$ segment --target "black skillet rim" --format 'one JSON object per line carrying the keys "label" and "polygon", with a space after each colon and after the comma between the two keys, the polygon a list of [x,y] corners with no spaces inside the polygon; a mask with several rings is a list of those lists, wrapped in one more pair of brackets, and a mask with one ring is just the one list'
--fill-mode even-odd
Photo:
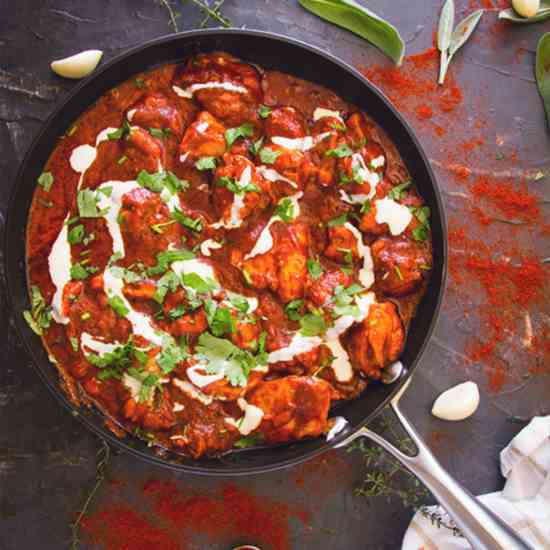
{"label": "black skillet rim", "polygon": [[[11,191],[4,233],[4,268],[8,307],[13,314],[16,329],[31,359],[32,366],[57,400],[90,430],[118,448],[149,463],[177,471],[210,476],[237,476],[264,473],[297,465],[331,449],[343,439],[363,427],[376,416],[407,381],[422,358],[438,319],[447,279],[447,228],[445,211],[436,180],[428,160],[413,130],[386,97],[356,69],[331,54],[300,40],[269,31],[242,29],[206,29],[188,31],[156,38],[125,51],[103,65],[89,77],[78,83],[51,113],[32,142],[21,164]],[[27,336],[29,331],[16,307],[10,290],[15,289],[16,265],[13,270],[9,242],[10,237],[15,230],[16,218],[15,206],[18,187],[23,184],[25,172],[46,130],[61,113],[66,105],[92,82],[100,80],[103,74],[130,57],[148,48],[173,41],[205,37],[222,37],[228,35],[241,35],[244,40],[249,36],[283,42],[317,55],[351,74],[359,84],[368,88],[378,97],[407,135],[423,164],[433,191],[440,221],[442,258],[441,263],[441,282],[437,292],[433,314],[422,343],[410,366],[383,401],[368,413],[354,429],[316,448],[292,458],[266,466],[240,467],[236,463],[231,470],[212,467],[196,466],[169,461],[162,457],[137,449],[126,441],[133,436],[119,439],[99,421],[95,423],[70,402],[57,382],[53,382],[42,369]],[[23,221],[27,221],[28,211]]]}

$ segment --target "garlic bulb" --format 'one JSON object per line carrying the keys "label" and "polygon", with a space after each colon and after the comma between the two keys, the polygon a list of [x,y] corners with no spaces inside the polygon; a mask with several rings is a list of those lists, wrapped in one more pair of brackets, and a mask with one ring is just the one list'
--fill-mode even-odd
{"label": "garlic bulb", "polygon": [[477,410],[480,399],[479,391],[476,383],[468,381],[447,390],[440,395],[435,401],[431,411],[434,416],[444,420],[457,421],[465,419],[472,415]]}
{"label": "garlic bulb", "polygon": [[100,61],[103,54],[102,50],[87,50],[60,60],[56,60],[51,63],[51,69],[60,76],[72,79],[79,79],[88,75],[96,68]]}
{"label": "garlic bulb", "polygon": [[526,18],[535,16],[540,8],[540,0],[512,0],[512,5],[515,11],[521,16]]}

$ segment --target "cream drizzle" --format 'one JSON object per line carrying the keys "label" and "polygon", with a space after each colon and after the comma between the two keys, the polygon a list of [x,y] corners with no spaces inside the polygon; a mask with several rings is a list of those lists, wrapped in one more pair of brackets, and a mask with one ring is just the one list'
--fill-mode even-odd
{"label": "cream drizzle", "polygon": [[332,134],[329,132],[325,132],[315,136],[306,136],[298,138],[290,138],[277,136],[271,137],[271,142],[275,144],[290,150],[299,150],[303,152],[310,150],[327,137]]}
{"label": "cream drizzle", "polygon": [[239,93],[246,93],[249,91],[243,86],[237,85],[230,82],[208,82],[206,83],[199,83],[193,84],[184,89],[178,86],[173,86],[172,89],[179,97],[188,98],[192,98],[194,93],[199,90],[206,89],[221,89],[227,91]]}
{"label": "cream drizzle", "polygon": [[293,188],[298,188],[298,185],[292,180],[282,175],[275,170],[264,165],[261,165],[256,167],[257,172],[263,177],[267,180],[272,182],[283,181],[290,184]]}
{"label": "cream drizzle", "polygon": [[71,279],[70,271],[71,269],[71,248],[68,239],[68,229],[67,222],[69,218],[69,214],[67,214],[61,229],[51,249],[48,259],[50,277],[56,289],[51,303],[52,311],[52,315],[55,321],[61,324],[68,324],[69,318],[63,314],[63,291],[65,286]]}
{"label": "cream drizzle", "polygon": [[375,221],[380,224],[387,223],[390,229],[390,233],[394,236],[401,234],[407,228],[413,217],[409,209],[406,206],[386,197],[383,199],[375,201],[376,211]]}

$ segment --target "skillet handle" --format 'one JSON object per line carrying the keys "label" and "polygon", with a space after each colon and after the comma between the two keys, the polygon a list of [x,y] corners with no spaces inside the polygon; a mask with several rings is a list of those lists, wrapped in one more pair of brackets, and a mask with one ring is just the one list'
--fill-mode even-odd
{"label": "skillet handle", "polygon": [[419,450],[415,456],[410,456],[403,453],[380,436],[365,427],[344,442],[349,442],[357,437],[365,437],[375,442],[388,452],[420,480],[430,491],[452,518],[457,526],[475,550],[534,550],[531,546],[518,537],[514,531],[505,524],[492,512],[448,474],[431,452],[399,407],[399,400],[408,385],[407,382],[389,404],[408,435]]}

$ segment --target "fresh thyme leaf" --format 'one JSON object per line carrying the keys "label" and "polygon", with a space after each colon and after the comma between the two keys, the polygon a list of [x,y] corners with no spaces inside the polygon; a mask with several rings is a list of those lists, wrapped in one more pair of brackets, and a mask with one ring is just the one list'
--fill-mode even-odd
{"label": "fresh thyme leaf", "polygon": [[200,157],[195,163],[195,167],[201,171],[210,170],[214,170],[217,164],[216,157],[210,156]]}
{"label": "fresh thyme leaf", "polygon": [[263,147],[259,152],[260,159],[262,163],[267,164],[273,164],[282,153],[281,151],[276,151],[268,147]]}
{"label": "fresh thyme leaf", "polygon": [[279,216],[283,221],[288,222],[292,221],[294,218],[294,205],[291,199],[287,198],[283,198],[278,204],[275,210],[275,215]]}
{"label": "fresh thyme leaf", "polygon": [[225,138],[228,148],[230,148],[236,140],[242,137],[251,137],[254,132],[254,126],[250,123],[246,123],[238,127],[230,128],[225,131]]}
{"label": "fresh thyme leaf", "polygon": [[42,187],[45,192],[49,192],[54,182],[54,178],[51,172],[43,172],[39,177],[37,181],[38,185]]}
{"label": "fresh thyme leaf", "polygon": [[315,313],[309,313],[300,318],[300,327],[301,325],[300,333],[304,336],[316,336],[324,334],[326,330],[326,323],[324,318],[322,315]]}
{"label": "fresh thyme leaf", "polygon": [[353,151],[349,146],[345,144],[341,144],[335,148],[327,150],[325,153],[325,157],[332,157],[343,158],[348,157],[353,155]]}
{"label": "fresh thyme leaf", "polygon": [[270,114],[271,114],[273,109],[263,104],[259,106],[258,111],[259,116],[263,119],[264,119],[268,118]]}
{"label": "fresh thyme leaf", "polygon": [[304,304],[304,300],[296,299],[291,301],[286,304],[284,309],[285,313],[290,320],[298,321],[301,317],[300,311]]}
{"label": "fresh thyme leaf", "polygon": [[353,0],[299,0],[300,5],[319,17],[348,30],[358,35],[362,38],[373,44],[394,61],[397,65],[401,65],[405,51],[405,44],[396,28],[370,10]]}
{"label": "fresh thyme leaf", "polygon": [[344,225],[347,221],[349,216],[345,213],[341,215],[328,221],[327,225],[330,227],[334,227]]}
{"label": "fresh thyme leaf", "polygon": [[107,134],[107,138],[110,140],[116,140],[126,138],[128,137],[131,131],[131,127],[126,119],[124,120],[122,126],[116,130]]}
{"label": "fresh thyme leaf", "polygon": [[318,258],[313,259],[309,258],[306,263],[308,271],[311,277],[315,280],[319,279],[322,274],[324,270]]}
{"label": "fresh thyme leaf", "polygon": [[67,239],[70,244],[77,244],[82,243],[85,235],[85,230],[84,225],[80,224],[70,229]]}

